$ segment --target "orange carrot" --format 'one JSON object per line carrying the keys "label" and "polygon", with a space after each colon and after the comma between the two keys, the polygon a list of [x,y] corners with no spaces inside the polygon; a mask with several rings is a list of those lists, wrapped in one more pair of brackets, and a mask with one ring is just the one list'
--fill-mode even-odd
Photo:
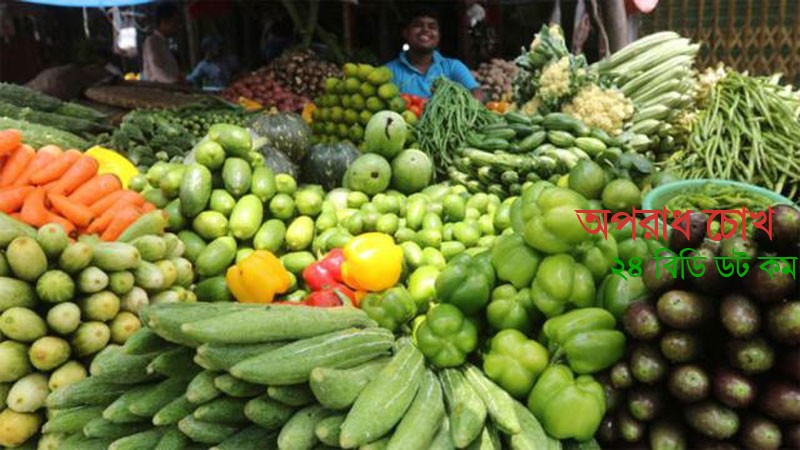
{"label": "orange carrot", "polygon": [[142,205],[139,208],[142,213],[146,213],[155,210],[156,208],[154,204],[149,202],[147,202]]}
{"label": "orange carrot", "polygon": [[8,129],[4,130],[0,130],[0,155],[4,155],[10,153],[19,147],[22,143],[22,134],[19,130],[13,129]]}
{"label": "orange carrot", "polygon": [[17,212],[21,207],[26,197],[34,188],[33,186],[11,186],[13,187],[0,188],[0,211],[7,213]]}
{"label": "orange carrot", "polygon": [[57,212],[72,222],[79,227],[84,227],[88,226],[92,219],[93,215],[88,207],[72,200],[64,196],[52,193],[48,193],[48,198],[56,212]]}
{"label": "orange carrot", "polygon": [[22,221],[21,216],[22,215],[18,212],[13,213],[9,214],[9,218],[10,217],[16,220],[21,221]]}
{"label": "orange carrot", "polygon": [[76,229],[75,225],[71,221],[66,219],[59,215],[50,211],[47,211],[47,223],[56,223],[62,226],[67,235],[71,235]]}
{"label": "orange carrot", "polygon": [[40,227],[48,223],[48,212],[45,206],[45,190],[42,188],[36,188],[28,194],[23,203],[20,213],[22,221],[31,225],[38,227]]}
{"label": "orange carrot", "polygon": [[97,175],[85,183],[73,192],[69,197],[72,201],[88,206],[110,194],[121,189],[122,185],[118,177],[112,174]]}
{"label": "orange carrot", "polygon": [[78,159],[82,156],[81,152],[75,149],[71,149],[66,151],[56,158],[51,164],[39,171],[31,175],[30,179],[33,184],[38,185],[42,185],[57,180],[63,176]]}
{"label": "orange carrot", "polygon": [[127,202],[118,202],[100,214],[95,216],[96,217],[87,228],[86,232],[90,234],[101,233],[105,230],[112,221],[117,213],[123,208],[129,206],[135,206]]}
{"label": "orange carrot", "polygon": [[81,156],[72,167],[71,167],[61,176],[56,184],[49,191],[57,194],[68,195],[90,179],[95,176],[99,167],[99,163],[94,158],[87,156]]}
{"label": "orange carrot", "polygon": [[145,201],[144,197],[140,194],[134,191],[126,190],[120,190],[114,192],[107,196],[93,203],[90,208],[95,217],[98,217],[110,208],[111,208],[118,203],[129,203],[138,206],[142,205]]}
{"label": "orange carrot", "polygon": [[21,186],[31,184],[30,181],[31,176],[51,164],[61,153],[61,149],[56,146],[50,145],[41,148],[13,184],[15,186]]}
{"label": "orange carrot", "polygon": [[35,155],[33,148],[25,144],[23,144],[15,149],[6,162],[0,174],[0,187],[11,186],[16,179],[20,176]]}
{"label": "orange carrot", "polygon": [[114,241],[132,224],[142,215],[135,206],[129,205],[124,207],[117,213],[112,221],[102,234],[100,239],[107,241]]}

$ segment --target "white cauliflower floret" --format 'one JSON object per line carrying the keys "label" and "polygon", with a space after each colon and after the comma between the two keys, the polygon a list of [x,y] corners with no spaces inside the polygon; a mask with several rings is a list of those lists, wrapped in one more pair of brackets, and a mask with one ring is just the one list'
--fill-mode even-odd
{"label": "white cauliflower floret", "polygon": [[604,90],[593,84],[585,87],[568,103],[563,106],[562,111],[582,120],[587,125],[601,129],[612,135],[620,134],[625,121],[632,117],[634,110],[632,102],[619,91],[612,89]]}
{"label": "white cauliflower floret", "polygon": [[570,89],[570,64],[569,57],[565,56],[557,61],[546,66],[542,71],[539,81],[539,94],[544,98],[552,98],[556,99],[568,94]]}

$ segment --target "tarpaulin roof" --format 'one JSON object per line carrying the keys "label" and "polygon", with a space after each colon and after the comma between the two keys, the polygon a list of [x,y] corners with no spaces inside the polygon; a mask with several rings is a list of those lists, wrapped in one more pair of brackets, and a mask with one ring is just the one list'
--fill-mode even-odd
{"label": "tarpaulin roof", "polygon": [[157,1],[155,0],[23,0],[23,2],[55,6],[74,7],[105,7],[126,6],[150,3]]}

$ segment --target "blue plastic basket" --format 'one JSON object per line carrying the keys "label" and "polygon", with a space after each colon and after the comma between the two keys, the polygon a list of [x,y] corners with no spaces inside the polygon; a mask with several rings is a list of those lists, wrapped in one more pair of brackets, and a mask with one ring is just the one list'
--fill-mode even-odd
{"label": "blue plastic basket", "polygon": [[668,201],[674,197],[681,194],[685,194],[694,190],[698,190],[709,184],[728,187],[734,186],[742,190],[768,198],[773,201],[773,206],[779,204],[786,204],[796,206],[791,200],[770,190],[746,183],[719,179],[694,179],[692,180],[685,180],[669,183],[652,190],[644,197],[642,209],[651,210],[655,210],[663,208]]}

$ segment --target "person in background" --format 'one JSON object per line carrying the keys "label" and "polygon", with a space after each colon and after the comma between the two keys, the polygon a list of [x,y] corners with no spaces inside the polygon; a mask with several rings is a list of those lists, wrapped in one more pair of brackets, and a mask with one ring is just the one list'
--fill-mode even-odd
{"label": "person in background", "polygon": [[473,96],[479,100],[483,101],[483,94],[478,83],[474,78],[468,68],[459,60],[442,56],[437,50],[440,41],[439,24],[436,12],[429,9],[422,9],[414,12],[410,17],[403,31],[403,36],[407,45],[408,49],[400,53],[398,57],[385,65],[393,72],[393,81],[403,93],[425,98],[429,98],[432,94],[431,89],[433,81],[438,77],[442,76],[459,83],[472,92]]}
{"label": "person in background", "polygon": [[168,39],[177,35],[180,29],[181,23],[180,9],[173,3],[160,3],[156,10],[156,19],[157,27],[153,34],[146,39],[143,46],[143,64],[142,79],[148,81],[166,83],[176,83],[182,81],[182,75],[177,60],[170,50]]}
{"label": "person in background", "polygon": [[232,69],[222,56],[221,51],[221,43],[219,39],[215,37],[207,37],[202,40],[201,47],[204,54],[204,59],[198,63],[192,72],[186,79],[199,87],[212,88],[224,88],[230,81]]}

